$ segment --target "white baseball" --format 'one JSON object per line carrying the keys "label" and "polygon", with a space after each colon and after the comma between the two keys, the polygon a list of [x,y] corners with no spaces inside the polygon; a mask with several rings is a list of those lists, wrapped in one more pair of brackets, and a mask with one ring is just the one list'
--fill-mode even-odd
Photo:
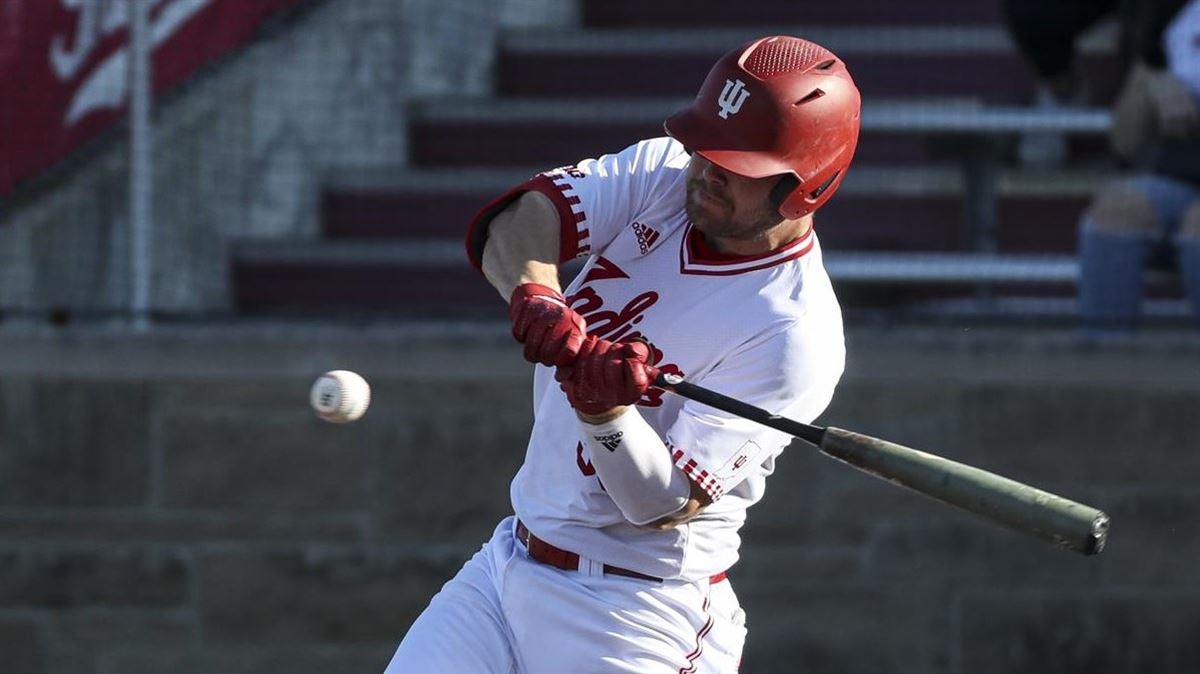
{"label": "white baseball", "polygon": [[319,417],[332,423],[349,423],[362,417],[370,403],[370,386],[359,374],[346,370],[335,370],[324,373],[314,383],[310,392],[310,404]]}

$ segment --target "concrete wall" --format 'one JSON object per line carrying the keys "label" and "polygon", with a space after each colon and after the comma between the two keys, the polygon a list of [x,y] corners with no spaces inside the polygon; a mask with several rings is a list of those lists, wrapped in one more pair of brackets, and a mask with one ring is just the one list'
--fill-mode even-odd
{"label": "concrete wall", "polygon": [[[342,171],[399,167],[407,162],[406,103],[415,96],[444,93],[479,94],[487,90],[497,31],[506,26],[559,25],[573,21],[575,3],[552,0],[314,0],[309,8],[265,31],[262,38],[156,103],[155,168],[154,307],[167,312],[219,311],[229,306],[227,244],[234,239],[306,238],[317,235],[318,201],[323,177]],[[27,190],[0,207],[0,311],[32,311],[61,308],[82,312],[120,310],[130,297],[127,165],[124,131],[119,128],[71,159],[37,190]]]}
{"label": "concrete wall", "polygon": [[[0,333],[0,646],[5,674],[116,674],[380,671],[414,615],[508,511],[507,485],[521,458],[530,422],[529,373],[501,325],[396,328],[164,328],[149,337],[94,331]],[[744,559],[730,574],[750,617],[744,672],[924,672],[952,674],[1200,671],[1200,589],[1195,572],[1200,546],[1193,529],[1200,514],[1196,409],[1200,408],[1200,351],[1189,335],[1095,346],[1053,333],[858,333],[851,335],[849,371],[824,422],[876,434],[994,470],[1108,510],[1114,523],[1109,550],[1087,559],[1015,535],[851,470],[799,445],[788,450],[745,531]],[[359,370],[374,384],[374,406],[362,421],[342,428],[318,421],[306,407],[307,388],[315,374],[335,366]]]}

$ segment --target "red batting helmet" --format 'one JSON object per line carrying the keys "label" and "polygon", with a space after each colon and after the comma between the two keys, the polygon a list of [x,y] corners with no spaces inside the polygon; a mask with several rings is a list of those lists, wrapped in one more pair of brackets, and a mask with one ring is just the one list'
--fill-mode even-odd
{"label": "red batting helmet", "polygon": [[726,54],[713,66],[692,105],[664,121],[665,131],[694,153],[731,172],[753,178],[789,173],[795,180],[784,179],[784,193],[778,195],[779,213],[790,220],[813,212],[832,197],[849,166],[857,144],[860,125],[860,95],[843,62],[830,51],[814,43],[794,37],[774,36],[755,40]]}

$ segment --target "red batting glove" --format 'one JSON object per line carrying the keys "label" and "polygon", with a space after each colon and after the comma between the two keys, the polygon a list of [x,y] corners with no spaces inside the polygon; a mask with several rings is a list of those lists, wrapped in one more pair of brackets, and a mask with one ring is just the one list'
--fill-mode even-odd
{"label": "red batting glove", "polygon": [[617,407],[636,404],[645,392],[654,382],[657,371],[648,364],[650,349],[642,342],[616,343],[589,336],[583,344],[573,365],[558,368],[556,376],[572,407],[583,414],[597,416]]}
{"label": "red batting glove", "polygon": [[556,366],[568,365],[573,362],[586,336],[586,323],[580,315],[568,306],[563,294],[549,287],[534,283],[526,283],[517,286],[511,296],[509,313],[512,324],[512,333],[515,339],[524,345],[524,358],[530,362]]}

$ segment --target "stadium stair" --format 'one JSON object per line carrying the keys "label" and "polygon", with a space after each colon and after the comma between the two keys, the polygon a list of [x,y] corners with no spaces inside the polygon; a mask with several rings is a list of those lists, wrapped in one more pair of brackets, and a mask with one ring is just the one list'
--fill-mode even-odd
{"label": "stadium stair", "polygon": [[[1013,287],[1059,297],[1073,292],[1075,222],[1088,197],[1108,176],[1104,138],[1109,122],[1105,110],[1046,111],[1026,107],[1034,81],[1006,38],[994,4],[926,0],[898,5],[881,0],[859,0],[794,7],[766,0],[636,3],[623,0],[583,0],[581,27],[553,32],[514,31],[502,36],[496,61],[494,95],[485,99],[444,98],[414,102],[410,118],[410,164],[402,170],[350,172],[332,177],[323,188],[321,239],[304,242],[245,244],[234,249],[233,272],[237,307],[244,313],[339,311],[407,315],[500,316],[503,301],[464,261],[461,236],[470,214],[496,194],[539,171],[621,148],[640,137],[660,135],[662,117],[687,103],[714,60],[729,46],[770,32],[795,32],[819,41],[845,56],[864,95],[863,133],[855,163],[839,195],[816,218],[832,276],[838,284],[937,285],[936,291],[847,293],[848,300],[874,304],[924,297],[971,295],[986,280],[989,296]],[[1071,136],[1076,165],[1048,173],[1006,168],[1006,142],[1021,130],[1055,128]],[[1101,35],[1083,44],[1090,72],[1113,74],[1115,49],[1111,35]],[[981,253],[995,273],[977,280]]]}

